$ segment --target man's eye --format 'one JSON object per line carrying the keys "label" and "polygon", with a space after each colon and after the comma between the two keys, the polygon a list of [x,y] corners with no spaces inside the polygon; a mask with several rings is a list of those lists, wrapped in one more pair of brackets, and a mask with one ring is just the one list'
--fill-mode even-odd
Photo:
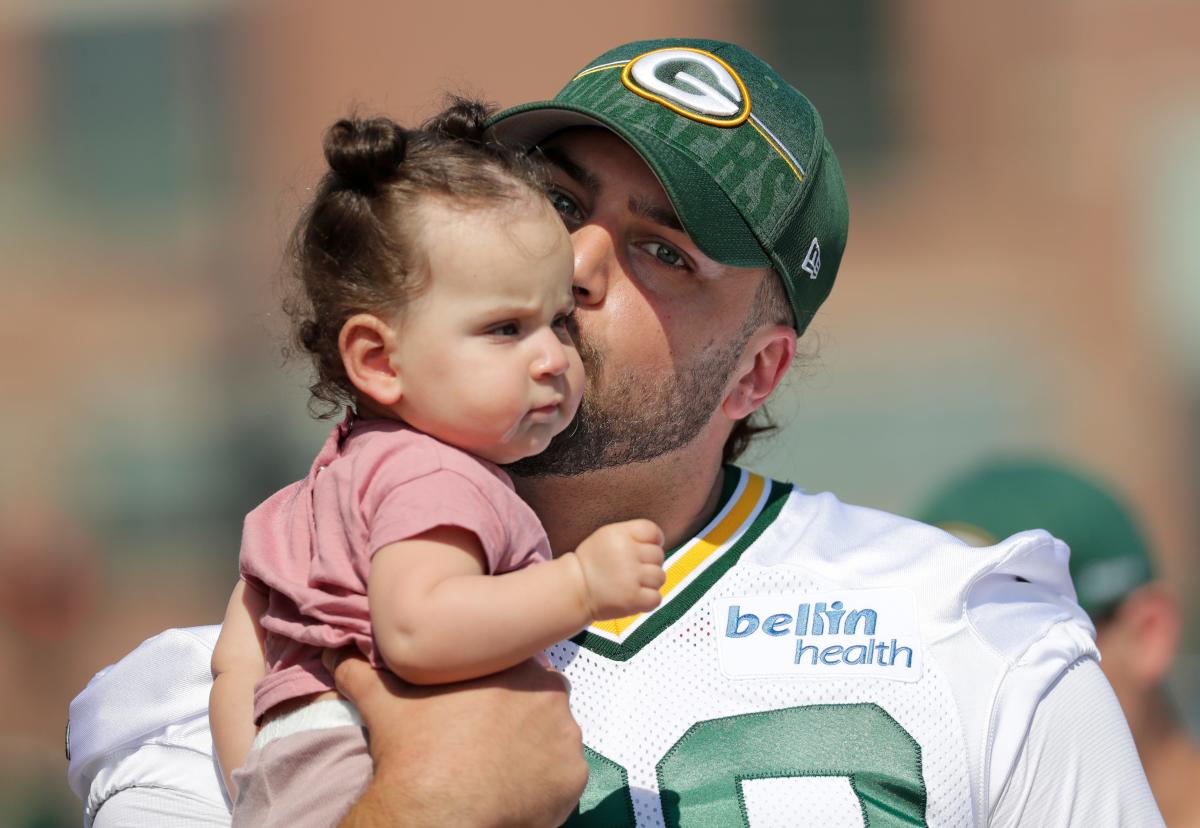
{"label": "man's eye", "polygon": [[683,268],[687,266],[681,254],[674,248],[659,242],[649,242],[642,245],[644,250],[655,257],[660,261],[669,266]]}
{"label": "man's eye", "polygon": [[519,326],[514,322],[506,322],[491,327],[487,329],[487,333],[491,335],[503,337],[509,337],[516,336],[519,332]]}
{"label": "man's eye", "polygon": [[569,222],[578,223],[583,220],[583,215],[581,210],[573,198],[560,190],[552,190],[549,196],[554,209]]}

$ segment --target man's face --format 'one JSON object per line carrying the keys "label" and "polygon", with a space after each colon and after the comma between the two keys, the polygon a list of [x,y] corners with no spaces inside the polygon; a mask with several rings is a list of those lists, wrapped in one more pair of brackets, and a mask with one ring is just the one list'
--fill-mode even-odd
{"label": "man's face", "polygon": [[575,422],[559,435],[545,452],[509,467],[517,475],[569,475],[649,460],[688,444],[707,426],[723,399],[730,375],[753,328],[747,322],[760,280],[775,277],[769,270],[736,268],[720,264],[703,255],[683,230],[662,187],[641,158],[615,134],[596,127],[564,131],[541,145],[553,168],[553,202],[570,233],[575,255],[574,280],[580,350],[587,372],[585,397]]}

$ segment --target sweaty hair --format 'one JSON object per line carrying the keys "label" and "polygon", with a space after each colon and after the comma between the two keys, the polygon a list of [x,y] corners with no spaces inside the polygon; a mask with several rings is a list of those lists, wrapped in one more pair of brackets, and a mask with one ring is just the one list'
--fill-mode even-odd
{"label": "sweaty hair", "polygon": [[331,126],[324,136],[324,154],[328,168],[292,233],[287,252],[296,287],[284,307],[292,321],[292,350],[309,354],[315,371],[309,406],[315,416],[329,417],[354,399],[355,390],[346,374],[337,342],[342,327],[356,313],[395,317],[429,285],[414,208],[423,197],[441,197],[473,209],[501,206],[533,194],[544,195],[549,178],[537,160],[511,150],[484,136],[484,124],[491,110],[482,103],[454,97],[450,106],[417,129],[407,130],[388,118],[342,119]]}

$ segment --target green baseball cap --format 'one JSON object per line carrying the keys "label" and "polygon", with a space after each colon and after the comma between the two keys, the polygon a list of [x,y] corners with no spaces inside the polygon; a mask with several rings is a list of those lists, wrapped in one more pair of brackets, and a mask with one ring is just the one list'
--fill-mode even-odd
{"label": "green baseball cap", "polygon": [[1148,547],[1129,509],[1101,484],[1070,467],[1037,459],[1014,458],[991,461],[953,480],[932,497],[917,514],[918,519],[940,527],[976,545],[988,545],[1022,530],[1043,528],[1070,546],[1069,568],[1082,607],[1092,616],[1099,616],[1114,608],[1134,589],[1154,578]]}
{"label": "green baseball cap", "polygon": [[507,144],[529,148],[564,128],[601,125],[617,134],[642,156],[662,185],[687,233],[703,253],[716,261],[737,267],[772,267],[782,279],[795,316],[797,333],[803,332],[832,287],[845,247],[849,214],[842,172],[813,105],[767,64],[740,46],[716,40],[666,39],[629,43],[604,53],[579,71],[552,100],[530,103],[500,112],[488,123],[495,136]]}

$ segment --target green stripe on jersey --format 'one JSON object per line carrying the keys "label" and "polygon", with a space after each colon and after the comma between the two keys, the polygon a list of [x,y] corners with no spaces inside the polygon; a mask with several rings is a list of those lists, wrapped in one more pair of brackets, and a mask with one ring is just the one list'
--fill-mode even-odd
{"label": "green stripe on jersey", "polygon": [[[792,484],[772,481],[734,466],[725,466],[721,498],[713,520],[700,534],[671,550],[666,557],[665,566],[669,572],[663,603],[649,614],[594,625],[573,638],[573,642],[603,657],[616,661],[628,660],[684,615],[740,558],[778,516],[792,489]],[[673,571],[685,568],[688,572],[676,585],[671,582]],[[715,550],[708,551],[714,535],[718,536]],[[744,519],[736,523],[742,513],[746,513]]]}

